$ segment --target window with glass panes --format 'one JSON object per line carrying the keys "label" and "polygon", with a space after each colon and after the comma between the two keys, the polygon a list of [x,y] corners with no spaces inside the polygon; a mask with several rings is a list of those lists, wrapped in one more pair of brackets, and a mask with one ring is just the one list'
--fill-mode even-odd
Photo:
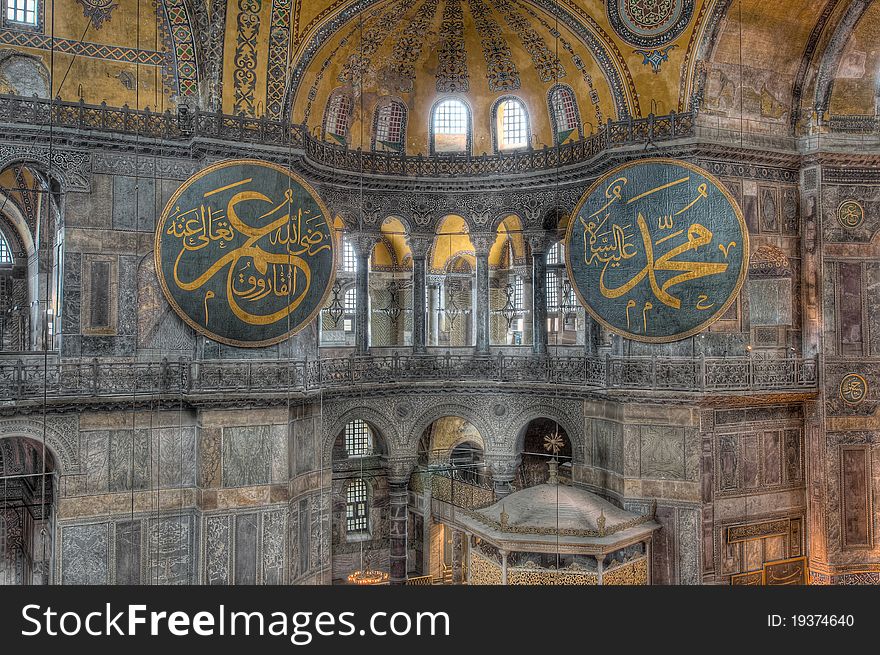
{"label": "window with glass panes", "polygon": [[435,134],[459,135],[467,133],[467,109],[463,102],[456,100],[445,100],[437,105],[434,111],[433,124]]}
{"label": "window with glass panes", "polygon": [[552,311],[558,308],[559,304],[559,273],[555,270],[546,270],[546,302],[548,310]]}
{"label": "window with glass panes", "polygon": [[0,233],[0,265],[9,265],[13,264],[13,259],[12,254],[7,241],[2,233]]}
{"label": "window with glass panes", "polygon": [[514,280],[514,286],[513,303],[515,309],[520,310],[524,307],[524,284],[522,276],[516,276]]}
{"label": "window with glass panes", "polygon": [[513,148],[527,146],[527,133],[525,109],[520,101],[511,99],[504,102],[501,107],[502,114],[501,118],[502,135],[501,148]]}
{"label": "window with glass panes", "polygon": [[367,485],[365,481],[361,479],[355,479],[349,483],[346,494],[346,524],[347,532],[352,533],[362,533],[368,531],[367,494]]}
{"label": "window with glass panes", "polygon": [[560,265],[565,263],[564,245],[561,242],[555,242],[547,254],[547,265]]}
{"label": "window with glass panes", "polygon": [[398,144],[403,142],[403,127],[405,116],[405,108],[400,102],[394,101],[381,107],[377,116],[376,131],[376,141],[388,144]]}
{"label": "window with glass panes", "polygon": [[343,272],[356,272],[357,266],[357,260],[355,250],[351,243],[344,239],[343,244]]}
{"label": "window with glass panes", "polygon": [[577,129],[577,112],[574,95],[571,90],[564,87],[560,87],[555,89],[551,97],[552,109],[556,122],[556,128],[557,132],[562,132],[570,130]]}
{"label": "window with glass panes", "polygon": [[371,431],[367,423],[359,419],[357,419],[348,423],[345,428],[344,440],[346,452],[349,457],[358,457],[372,454],[373,447]]}
{"label": "window with glass panes", "polygon": [[342,93],[337,93],[331,97],[328,108],[325,128],[328,133],[343,137],[347,134],[352,106],[350,98],[346,95]]}
{"label": "window with glass panes", "polygon": [[38,22],[38,0],[6,0],[6,15],[7,21],[36,26]]}

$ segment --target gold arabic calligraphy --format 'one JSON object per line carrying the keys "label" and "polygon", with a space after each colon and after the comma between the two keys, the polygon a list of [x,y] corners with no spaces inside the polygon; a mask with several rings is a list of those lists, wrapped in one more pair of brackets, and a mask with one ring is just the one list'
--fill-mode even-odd
{"label": "gold arabic calligraphy", "polygon": [[[695,197],[679,210],[656,218],[660,236],[652,237],[648,222],[655,219],[638,212],[635,221],[641,244],[635,236],[632,221],[611,218],[616,206],[627,205],[658,192],[690,181],[689,176],[650,189],[624,201],[622,190],[628,183],[627,177],[618,177],[606,187],[605,198],[609,201],[588,217],[579,219],[584,231],[584,261],[589,266],[595,264],[602,267],[599,282],[599,291],[605,298],[616,299],[629,293],[646,278],[654,296],[665,306],[681,310],[681,299],[673,293],[676,286],[682,283],[724,273],[728,270],[728,263],[684,260],[679,258],[688,253],[711,245],[714,236],[711,230],[697,222],[685,223],[681,217],[709,197],[706,183],[697,186]],[[610,269],[620,269],[621,263],[639,254],[640,246],[645,257],[646,264],[627,281],[617,286],[606,284],[606,275]],[[708,311],[714,305],[705,294],[701,294],[694,308]],[[648,313],[655,306],[647,300],[642,307],[643,330],[648,331]],[[732,241],[717,245],[726,260],[736,242]],[[630,310],[636,308],[636,300],[629,299],[626,306],[627,327],[630,327]],[[661,283],[657,278],[658,272],[677,273]],[[668,242],[672,246],[663,252],[663,244]],[[682,222],[683,226],[676,230],[676,222]]]}
{"label": "gold arabic calligraphy", "polygon": [[[312,271],[308,260],[323,251],[331,249],[329,233],[319,229],[326,226],[324,215],[310,216],[311,210],[293,209],[294,196],[289,187],[279,203],[259,191],[241,190],[232,195],[223,210],[217,210],[207,199],[197,207],[183,211],[176,206],[165,234],[180,240],[180,250],[174,262],[173,273],[174,283],[183,291],[194,292],[206,285],[221,271],[227,270],[225,299],[234,315],[244,322],[253,325],[272,324],[293,312],[306,297],[312,282]],[[186,279],[185,273],[192,265],[186,255],[214,243],[221,253],[205,271],[192,280]],[[240,217],[239,205],[255,200],[272,206],[256,219],[257,227],[251,225]],[[260,311],[259,301],[271,296],[286,299],[281,308],[265,313]],[[247,178],[205,193],[204,198],[250,184],[254,178]],[[204,294],[204,315],[206,327],[210,317],[208,300],[219,297],[210,288]],[[237,237],[246,239],[241,245],[233,247]]]}

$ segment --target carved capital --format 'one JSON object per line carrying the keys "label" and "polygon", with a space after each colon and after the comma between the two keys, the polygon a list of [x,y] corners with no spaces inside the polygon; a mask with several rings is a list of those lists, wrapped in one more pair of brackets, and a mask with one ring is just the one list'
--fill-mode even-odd
{"label": "carved capital", "polygon": [[546,253],[550,246],[554,240],[554,235],[542,230],[540,231],[533,231],[525,232],[524,235],[528,243],[533,255]]}
{"label": "carved capital", "polygon": [[408,234],[406,237],[407,243],[412,253],[414,259],[425,258],[429,251],[434,239],[434,235],[416,234]]}
{"label": "carved capital", "polygon": [[486,453],[485,460],[492,474],[493,480],[509,482],[515,478],[516,470],[521,460],[520,455],[500,454]]}
{"label": "carved capital", "polygon": [[474,247],[476,256],[487,256],[495,242],[497,234],[492,233],[471,233],[470,238],[471,242]]}
{"label": "carved capital", "polygon": [[351,233],[346,236],[346,240],[351,244],[357,254],[363,257],[367,257],[372,253],[372,249],[382,236],[378,233],[361,231]]}
{"label": "carved capital", "polygon": [[413,470],[415,469],[417,462],[416,458],[392,458],[388,460],[386,466],[388,481],[393,484],[400,484],[407,483]]}

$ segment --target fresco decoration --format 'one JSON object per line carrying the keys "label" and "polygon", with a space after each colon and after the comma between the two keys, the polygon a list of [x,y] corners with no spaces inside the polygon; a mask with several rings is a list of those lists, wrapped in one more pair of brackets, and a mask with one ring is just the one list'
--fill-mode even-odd
{"label": "fresco decoration", "polygon": [[606,9],[609,22],[620,38],[632,45],[647,48],[656,48],[678,38],[685,30],[693,17],[694,7],[694,0],[607,0]]}
{"label": "fresco decoration", "polygon": [[104,22],[110,20],[114,9],[118,8],[118,3],[111,0],[76,0],[83,7],[83,15],[90,20],[91,24],[94,29],[98,30],[103,26]]}
{"label": "fresco decoration", "polygon": [[861,403],[867,397],[868,389],[868,385],[866,380],[863,376],[856,373],[849,373],[842,378],[839,389],[840,398],[846,403],[850,405],[856,405]]}
{"label": "fresco decoration", "polygon": [[697,166],[674,159],[646,159],[631,162],[606,173],[584,194],[571,219],[565,239],[566,270],[581,303],[595,319],[612,332],[639,342],[665,343],[680,340],[700,332],[722,316],[737,297],[746,276],[749,258],[748,230],[737,202],[717,179]]}
{"label": "fresco decoration", "polygon": [[436,91],[441,92],[467,92],[469,88],[469,76],[467,62],[467,53],[464,40],[464,24],[461,0],[446,0],[444,8],[440,30],[440,47],[438,51],[438,66],[436,74]]}
{"label": "fresco decoration", "polygon": [[315,317],[325,301],[334,281],[336,256],[328,210],[312,188],[299,177],[278,165],[252,160],[234,160],[216,163],[191,177],[172,195],[159,220],[155,237],[156,271],[166,299],[177,314],[198,332],[220,343],[254,348],[274,344],[296,333]]}
{"label": "fresco decoration", "polygon": [[481,0],[468,0],[471,14],[473,20],[481,39],[481,44],[488,71],[487,75],[490,92],[513,91],[519,89],[521,85],[520,75],[505,37],[504,30],[495,19],[492,10]]}

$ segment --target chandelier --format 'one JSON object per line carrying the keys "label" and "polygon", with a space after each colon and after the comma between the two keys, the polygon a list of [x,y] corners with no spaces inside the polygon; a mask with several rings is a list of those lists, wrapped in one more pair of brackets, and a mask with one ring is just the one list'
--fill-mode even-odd
{"label": "chandelier", "polygon": [[387,583],[389,579],[389,573],[377,570],[356,570],[347,576],[347,579],[350,584],[363,585],[377,585]]}
{"label": "chandelier", "polygon": [[330,304],[325,311],[336,326],[344,313],[344,306],[341,297],[341,292],[342,286],[339,280],[336,280],[332,288],[332,299]]}
{"label": "chandelier", "polygon": [[388,305],[380,310],[388,316],[392,321],[396,321],[399,317],[402,311],[399,295],[401,287],[397,280],[392,280],[386,288],[389,295]]}

